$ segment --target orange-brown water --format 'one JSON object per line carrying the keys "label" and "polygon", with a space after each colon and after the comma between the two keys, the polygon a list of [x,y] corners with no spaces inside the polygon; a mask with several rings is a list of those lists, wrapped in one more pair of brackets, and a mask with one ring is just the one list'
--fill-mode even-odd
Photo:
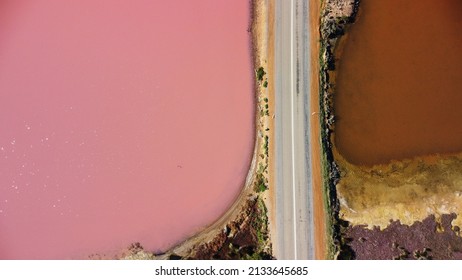
{"label": "orange-brown water", "polygon": [[361,0],[359,17],[349,30],[341,50],[341,55],[338,65],[337,87],[334,99],[336,116],[335,143],[338,150],[345,159],[354,164],[369,165],[388,162],[393,159],[411,158],[416,156],[439,153],[452,153],[462,151],[462,76],[462,0]]}

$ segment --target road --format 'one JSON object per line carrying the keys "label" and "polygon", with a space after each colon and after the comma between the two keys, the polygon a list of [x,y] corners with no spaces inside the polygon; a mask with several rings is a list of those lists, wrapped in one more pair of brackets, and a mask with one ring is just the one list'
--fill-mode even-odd
{"label": "road", "polygon": [[315,251],[312,182],[312,169],[310,147],[310,92],[310,60],[309,8],[308,0],[277,0],[275,6],[274,45],[275,127],[275,189],[275,217],[276,229],[273,240],[274,252],[277,259],[315,259]]}

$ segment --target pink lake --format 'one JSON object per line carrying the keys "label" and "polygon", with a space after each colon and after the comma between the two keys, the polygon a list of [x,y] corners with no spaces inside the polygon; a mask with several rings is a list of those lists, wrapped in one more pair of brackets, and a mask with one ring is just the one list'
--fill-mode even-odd
{"label": "pink lake", "polygon": [[220,217],[238,196],[249,168],[254,140],[254,98],[252,90],[253,79],[248,28],[250,7],[247,0],[157,0],[85,0],[73,1],[51,0],[2,0],[0,4],[0,259],[81,259],[95,253],[111,256],[138,241],[148,250],[160,253],[199,231]]}

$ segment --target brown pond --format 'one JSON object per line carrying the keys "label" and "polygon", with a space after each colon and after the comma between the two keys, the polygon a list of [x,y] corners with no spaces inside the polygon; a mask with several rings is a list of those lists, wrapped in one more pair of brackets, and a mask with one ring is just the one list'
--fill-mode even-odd
{"label": "brown pond", "polygon": [[462,0],[361,0],[359,15],[355,24],[351,26],[341,45],[341,55],[338,65],[337,88],[334,99],[336,116],[335,143],[339,152],[349,162],[362,165],[370,165],[423,155],[453,153],[462,151],[462,61]]}

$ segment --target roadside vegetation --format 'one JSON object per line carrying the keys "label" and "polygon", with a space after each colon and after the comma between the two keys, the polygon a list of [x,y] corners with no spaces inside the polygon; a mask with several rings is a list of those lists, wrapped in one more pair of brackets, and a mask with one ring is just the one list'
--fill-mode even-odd
{"label": "roadside vegetation", "polygon": [[266,73],[263,67],[262,66],[260,67],[256,70],[257,81],[262,82],[264,77],[266,74]]}
{"label": "roadside vegetation", "polygon": [[359,5],[359,0],[351,0],[352,6],[352,10],[347,16],[341,7],[336,6],[336,1],[328,0],[323,0],[321,7],[320,38],[320,55],[319,59],[320,67],[320,87],[321,127],[322,149],[321,153],[324,196],[325,207],[329,217],[326,222],[326,226],[328,230],[328,258],[346,259],[351,258],[351,251],[342,238],[342,233],[348,225],[339,219],[339,203],[337,199],[336,186],[340,177],[340,173],[333,156],[331,138],[335,121],[333,109],[332,98],[335,86],[335,55],[334,51],[339,38],[344,34],[347,27],[355,20]]}
{"label": "roadside vegetation", "polygon": [[257,170],[256,174],[256,178],[254,186],[255,191],[259,193],[266,191],[268,188],[268,172],[269,150],[269,127],[266,127],[267,122],[265,118],[270,116],[269,111],[269,101],[266,89],[268,85],[267,77],[266,72],[261,65],[259,68],[255,70],[256,76],[256,80],[258,87],[257,89],[258,93],[258,106],[260,114],[259,113],[260,118],[258,123],[259,127],[258,135],[262,138],[259,156],[260,160]]}

